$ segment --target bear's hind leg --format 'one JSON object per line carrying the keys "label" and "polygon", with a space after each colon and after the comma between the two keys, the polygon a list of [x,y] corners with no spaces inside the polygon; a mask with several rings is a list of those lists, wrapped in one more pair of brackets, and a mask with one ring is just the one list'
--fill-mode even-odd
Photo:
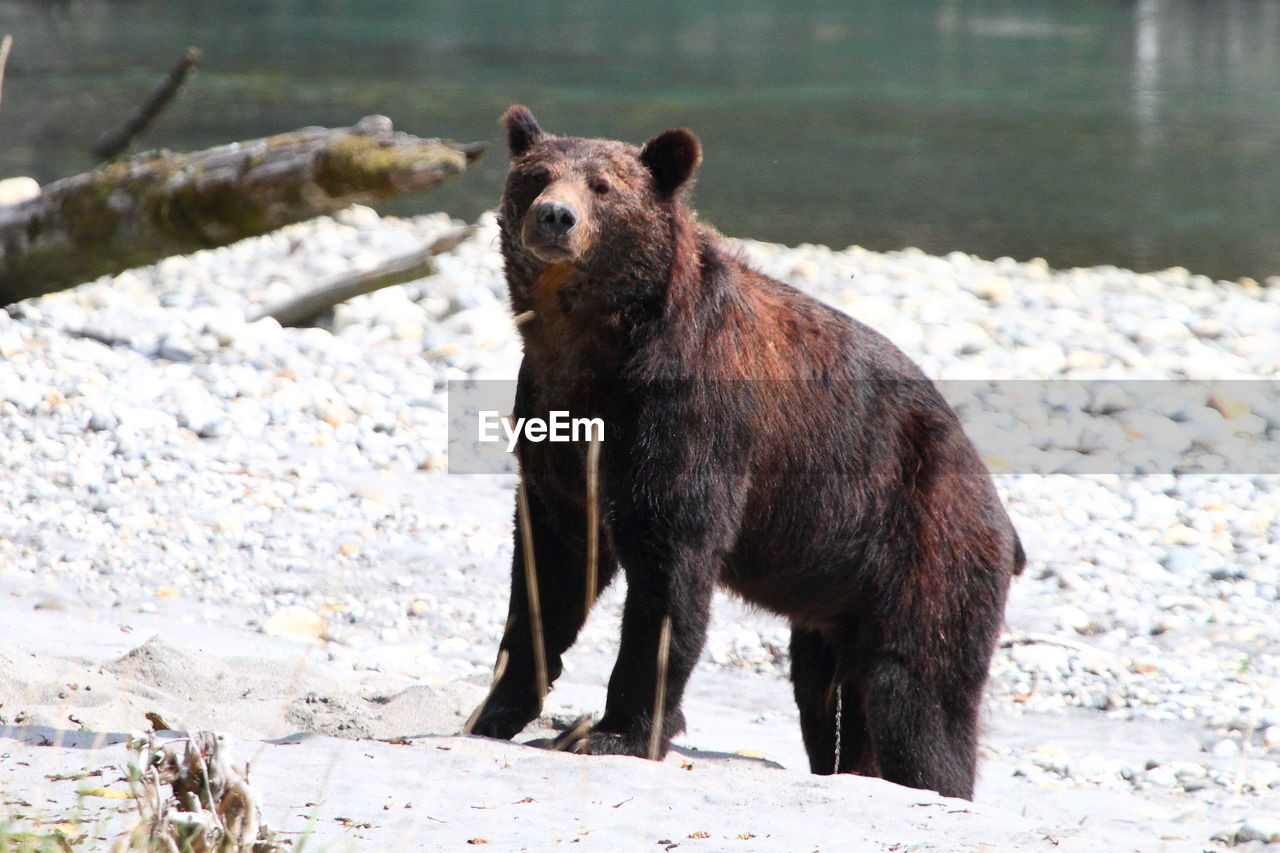
{"label": "bear's hind leg", "polygon": [[[876,770],[864,712],[864,699],[859,681],[845,673],[843,680],[837,677],[838,662],[835,648],[818,632],[793,626],[790,649],[793,689],[800,715],[801,730],[812,773],[819,775],[838,773],[876,774]],[[839,737],[836,732],[836,713],[841,719]]]}
{"label": "bear's hind leg", "polygon": [[885,655],[871,667],[866,682],[866,712],[880,774],[885,779],[905,786],[936,791],[945,796],[972,799],[976,768],[977,724],[983,685],[979,682],[960,689],[925,678],[906,661]]}

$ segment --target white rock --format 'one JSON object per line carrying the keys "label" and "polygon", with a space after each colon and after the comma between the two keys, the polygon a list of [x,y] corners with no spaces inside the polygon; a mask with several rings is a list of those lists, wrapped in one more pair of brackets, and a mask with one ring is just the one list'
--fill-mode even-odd
{"label": "white rock", "polygon": [[305,607],[294,605],[280,608],[274,612],[262,623],[261,632],[270,636],[287,637],[306,639],[320,639],[325,636],[326,626],[324,618],[319,614]]}
{"label": "white rock", "polygon": [[1087,632],[1093,623],[1090,617],[1082,608],[1069,605],[1064,605],[1054,609],[1053,613],[1055,621],[1062,630],[1070,632],[1081,633]]}
{"label": "white rock", "polygon": [[39,196],[41,192],[38,182],[29,177],[12,177],[0,180],[0,206],[19,204]]}
{"label": "white rock", "polygon": [[1036,671],[1051,674],[1064,674],[1069,670],[1070,656],[1066,650],[1060,647],[1048,644],[1023,644],[1012,647],[1010,654],[1022,669],[1029,671]]}
{"label": "white rock", "polygon": [[1231,758],[1240,754],[1240,746],[1236,741],[1229,739],[1222,739],[1215,743],[1211,751],[1214,756],[1222,758]]}
{"label": "white rock", "polygon": [[1030,754],[1030,758],[1037,767],[1063,775],[1067,775],[1069,767],[1069,759],[1066,751],[1062,746],[1052,743],[1046,743],[1037,746]]}

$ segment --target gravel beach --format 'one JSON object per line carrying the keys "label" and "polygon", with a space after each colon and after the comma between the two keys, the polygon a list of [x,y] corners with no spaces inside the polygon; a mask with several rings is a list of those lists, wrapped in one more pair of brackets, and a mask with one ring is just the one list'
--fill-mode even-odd
{"label": "gravel beach", "polygon": [[[164,705],[175,728],[215,727],[250,741],[312,731],[311,757],[345,754],[334,739],[453,734],[486,684],[506,614],[513,478],[447,474],[448,380],[515,378],[521,348],[506,306],[495,222],[486,215],[471,238],[439,258],[436,276],[351,300],[313,329],[252,318],[322,279],[412,251],[459,225],[444,214],[397,220],[360,207],[229,247],[184,256],[0,310],[0,606],[10,627],[0,648],[0,809],[23,821],[52,820],[64,799],[33,807],[13,756],[40,754],[31,733],[146,728],[140,713]],[[1006,631],[992,668],[983,769],[970,831],[960,815],[932,836],[886,782],[856,779],[860,809],[902,808],[900,827],[918,827],[905,849],[1040,849],[1039,831],[1072,849],[1153,850],[1280,849],[1280,395],[1280,282],[1215,282],[1177,268],[1147,275],[1109,267],[1055,271],[1042,262],[742,242],[742,251],[761,268],[881,330],[943,384],[989,460],[1030,559],[1012,587]],[[689,687],[687,749],[762,756],[784,766],[795,831],[834,816],[857,825],[838,798],[851,781],[808,778],[787,679],[785,623],[720,597],[706,650]],[[601,710],[624,589],[609,589],[571,653],[546,710],[554,718]],[[803,840],[821,849],[895,849],[894,827],[879,815],[883,833]],[[288,683],[260,705],[195,675],[207,664],[267,696],[268,671]],[[475,758],[468,784],[482,786],[495,745],[453,740],[452,774]],[[389,697],[424,689],[443,710],[430,717],[388,715]],[[119,663],[148,642],[183,680],[144,686],[166,676]],[[634,765],[609,758],[611,798],[624,801]],[[705,849],[802,849],[745,839],[694,841]],[[530,779],[549,766],[594,760],[536,753]],[[998,394],[966,385],[974,380],[1017,380]],[[437,849],[423,808],[417,849]],[[314,683],[287,675],[293,659],[314,668]],[[98,699],[76,686],[110,678]],[[742,770],[724,757],[722,786]],[[651,772],[681,773],[678,755]],[[362,846],[348,826],[331,840]],[[294,808],[267,818],[298,823]],[[1136,402],[1133,381],[1155,401]],[[284,786],[289,773],[260,771]]]}

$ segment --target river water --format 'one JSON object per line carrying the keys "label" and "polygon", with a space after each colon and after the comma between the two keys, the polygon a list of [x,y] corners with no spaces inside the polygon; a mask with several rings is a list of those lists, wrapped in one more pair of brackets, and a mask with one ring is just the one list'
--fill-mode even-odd
{"label": "river water", "polygon": [[688,125],[703,139],[705,160],[694,201],[704,217],[729,234],[784,242],[972,252],[984,256],[1043,257],[1058,266],[1110,263],[1145,270],[1177,265],[1220,277],[1280,275],[1280,3],[1275,0],[781,0],[500,2],[496,0],[216,0],[0,0],[0,31],[15,35],[0,108],[0,174],[31,174],[43,182],[89,168],[89,146],[144,98],[188,44],[201,48],[205,59],[186,91],[144,138],[143,147],[196,148],[312,124],[348,125],[367,113],[384,113],[410,133],[496,142],[481,169],[436,192],[392,205],[395,213],[445,209],[466,219],[497,202],[505,163],[495,120],[511,102],[526,102],[550,131],[640,141],[669,126]]}

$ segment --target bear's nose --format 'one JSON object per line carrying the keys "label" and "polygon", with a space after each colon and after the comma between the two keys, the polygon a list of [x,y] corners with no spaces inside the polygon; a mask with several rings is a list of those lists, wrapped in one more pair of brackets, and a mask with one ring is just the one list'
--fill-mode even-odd
{"label": "bear's nose", "polygon": [[559,239],[572,231],[578,222],[578,218],[573,208],[563,202],[555,201],[545,201],[536,206],[534,213],[540,231],[545,235],[554,239]]}

